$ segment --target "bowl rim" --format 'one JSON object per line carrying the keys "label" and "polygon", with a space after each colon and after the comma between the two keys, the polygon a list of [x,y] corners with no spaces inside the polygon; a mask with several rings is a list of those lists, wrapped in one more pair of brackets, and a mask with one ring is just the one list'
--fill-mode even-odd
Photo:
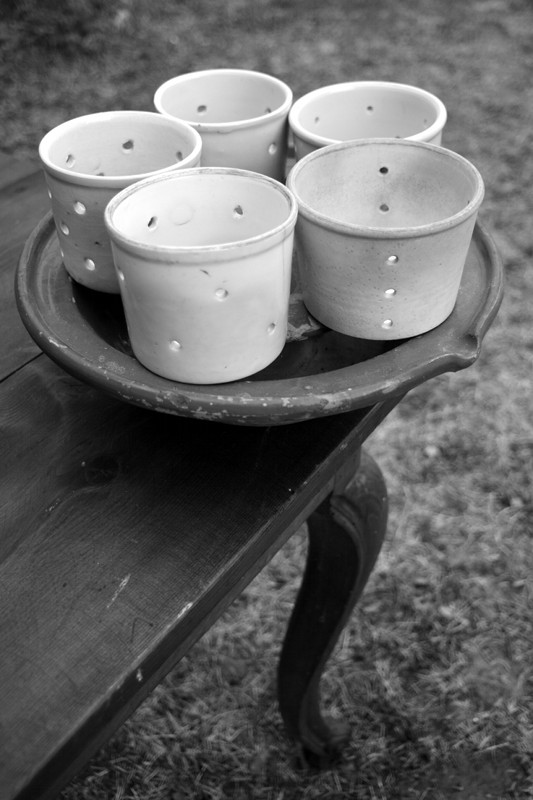
{"label": "bowl rim", "polygon": [[[259,248],[267,242],[286,238],[294,229],[297,220],[298,206],[293,192],[280,182],[264,174],[242,169],[227,167],[198,167],[187,169],[169,171],[163,174],[155,175],[134,183],[118,192],[108,203],[104,212],[104,221],[111,240],[128,250],[138,254],[149,254],[153,257],[184,256],[193,257],[196,253],[200,258],[206,254],[218,255],[222,257],[229,252],[234,251],[236,246],[243,248]],[[120,204],[133,195],[157,183],[180,181],[194,176],[199,177],[216,175],[223,179],[230,176],[266,184],[285,198],[288,208],[286,217],[282,222],[259,234],[245,238],[221,243],[198,245],[185,245],[149,244],[125,235],[117,228],[114,219],[114,214]]]}
{"label": "bowl rim", "polygon": [[[39,142],[38,153],[44,170],[55,177],[68,183],[84,186],[122,188],[136,181],[168,171],[182,168],[183,164],[192,166],[200,160],[202,149],[202,140],[197,130],[185,121],[159,114],[155,111],[137,110],[111,110],[92,113],[69,119],[59,124],[47,132]],[[85,124],[127,119],[154,122],[159,126],[161,118],[178,132],[190,135],[192,150],[183,160],[148,172],[98,176],[87,172],[82,172],[62,167],[50,158],[51,147],[66,133],[74,131]]]}
{"label": "bowl rim", "polygon": [[[153,103],[158,112],[164,116],[185,122],[199,131],[206,132],[219,131],[223,132],[238,128],[251,127],[267,119],[275,119],[288,115],[293,101],[293,92],[289,85],[277,77],[261,71],[235,68],[215,68],[188,72],[172,77],[160,85],[156,90],[153,97]],[[176,85],[182,84],[201,77],[211,75],[223,75],[229,78],[233,77],[237,78],[245,75],[257,77],[281,88],[285,98],[281,104],[267,113],[252,117],[228,121],[199,121],[177,116],[164,109],[162,99],[166,91]]]}
{"label": "bowl rim", "polygon": [[[300,216],[340,233],[375,239],[386,239],[411,238],[415,235],[421,236],[434,234],[457,226],[477,213],[483,200],[485,190],[483,178],[476,166],[463,156],[442,146],[408,139],[389,138],[352,140],[327,146],[311,152],[295,163],[287,177],[287,186],[293,193],[297,202]],[[312,208],[306,201],[302,199],[296,185],[298,176],[312,161],[327,158],[332,154],[339,151],[371,147],[409,148],[428,151],[444,159],[454,160],[473,178],[474,188],[473,197],[466,206],[450,216],[433,222],[412,226],[385,227],[369,226],[337,220]]]}
{"label": "bowl rim", "polygon": [[325,95],[347,93],[354,89],[364,88],[387,89],[394,88],[424,98],[435,108],[437,116],[434,122],[424,130],[405,138],[412,141],[425,141],[434,137],[442,131],[447,121],[447,109],[442,100],[434,94],[425,89],[411,84],[389,81],[347,81],[320,87],[305,94],[295,101],[289,112],[289,124],[294,134],[309,144],[316,146],[325,146],[343,141],[313,133],[301,124],[300,117],[302,110],[315,100]]}

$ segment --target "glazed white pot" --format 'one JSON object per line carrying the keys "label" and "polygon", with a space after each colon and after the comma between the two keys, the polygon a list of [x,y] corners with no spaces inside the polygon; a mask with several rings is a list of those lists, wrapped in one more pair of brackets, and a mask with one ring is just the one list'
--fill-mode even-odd
{"label": "glazed white pot", "polygon": [[193,167],[199,164],[201,152],[201,138],[193,128],[177,120],[169,120],[154,112],[138,111],[111,111],[86,115],[63,123],[46,134],[40,143],[39,153],[44,170],[65,267],[76,281],[92,289],[110,293],[120,293],[104,219],[104,211],[108,202],[118,191],[143,178],[171,169]]}
{"label": "glazed white pot", "polygon": [[290,109],[289,122],[294,142],[296,159],[300,158],[321,147],[348,140],[373,138],[405,138],[439,145],[447,117],[446,107],[439,98],[427,91],[417,87],[393,82],[371,81],[357,81],[335,84],[319,88],[298,99]]}
{"label": "glazed white pot", "polygon": [[283,181],[285,177],[288,127],[287,119],[293,96],[290,88],[280,80],[267,74],[243,69],[210,69],[180,75],[167,81],[158,88],[154,96],[154,107],[162,114],[186,121],[198,131],[203,141],[202,166],[223,166],[255,171]]}
{"label": "glazed white pot", "polygon": [[201,168],[152,177],[122,191],[109,204],[104,215],[112,243],[131,344],[137,360],[155,373],[172,380],[195,384],[220,383],[243,378],[264,368],[280,354],[286,339],[294,229],[298,209],[293,196],[281,183],[260,174],[226,168]]}
{"label": "glazed white pot", "polygon": [[484,185],[478,170],[462,156],[438,146],[401,139],[373,139],[342,143],[314,151],[296,163],[288,177],[287,184],[298,201],[299,211],[296,233],[299,269],[304,301],[311,314],[329,328],[356,337],[370,339],[397,339],[415,336],[436,327],[448,317],[455,304],[478,210],[484,196]]}

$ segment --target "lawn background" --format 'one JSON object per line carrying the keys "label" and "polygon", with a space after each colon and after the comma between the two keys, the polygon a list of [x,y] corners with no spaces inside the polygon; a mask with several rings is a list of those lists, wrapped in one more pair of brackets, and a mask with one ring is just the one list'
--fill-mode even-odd
{"label": "lawn background", "polygon": [[39,140],[48,129],[73,116],[113,108],[151,109],[156,86],[175,74],[210,67],[234,66],[271,72],[291,85],[296,98],[318,86],[345,80],[392,80],[415,84],[439,95],[450,113],[442,144],[473,160],[487,182],[480,219],[493,236],[506,266],[506,297],[477,364],[464,372],[442,376],[411,392],[367,444],[387,478],[391,507],[388,539],[363,598],[332,656],[323,685],[325,706],[351,723],[351,741],[341,765],[320,774],[302,770],[284,734],[276,705],[275,674],[278,652],[305,561],[306,529],[300,530],[63,794],[61,800],[223,800],[299,800],[304,798],[409,799],[533,798],[533,505],[531,479],[533,455],[533,249],[531,188],[533,181],[533,6],[529,0],[332,0],[319,3],[314,0],[121,0],[114,4],[76,0],[6,0],[0,26],[0,152],[35,159]]}

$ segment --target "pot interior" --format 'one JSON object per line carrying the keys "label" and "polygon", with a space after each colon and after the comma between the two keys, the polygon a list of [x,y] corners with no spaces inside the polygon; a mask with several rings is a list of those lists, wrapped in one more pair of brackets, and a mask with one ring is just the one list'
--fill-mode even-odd
{"label": "pot interior", "polygon": [[275,111],[287,101],[286,90],[280,84],[261,74],[215,73],[188,75],[163,87],[157,95],[157,108],[167,114],[199,125],[204,124],[227,123],[246,120],[264,116]]}
{"label": "pot interior", "polygon": [[317,136],[337,141],[371,138],[406,138],[422,132],[435,123],[437,116],[437,109],[430,99],[401,87],[379,87],[349,87],[313,93],[302,104],[296,116],[297,123],[312,137]]}
{"label": "pot interior", "polygon": [[461,212],[479,195],[479,177],[474,169],[448,152],[406,142],[396,144],[392,141],[387,143],[371,143],[339,148],[334,146],[317,151],[296,166],[293,180],[289,184],[295,193],[301,209],[328,218],[320,223],[327,227],[328,220],[349,225],[376,228],[411,228],[441,222]]}
{"label": "pot interior", "polygon": [[46,154],[49,161],[56,166],[76,174],[95,176],[121,177],[142,175],[170,167],[182,161],[192,153],[194,146],[193,140],[162,116],[154,113],[152,117],[92,119],[76,125],[67,125],[50,140]]}
{"label": "pot interior", "polygon": [[113,226],[119,234],[138,244],[175,247],[201,247],[239,242],[266,234],[287,222],[291,212],[291,205],[288,197],[274,185],[246,176],[238,176],[227,173],[198,173],[186,175],[178,172],[172,178],[155,181],[129,193],[113,210],[111,216]]}

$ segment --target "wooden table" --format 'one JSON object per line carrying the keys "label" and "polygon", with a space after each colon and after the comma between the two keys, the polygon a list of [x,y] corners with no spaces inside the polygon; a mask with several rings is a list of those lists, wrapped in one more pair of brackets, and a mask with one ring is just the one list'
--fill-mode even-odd
{"label": "wooden table", "polygon": [[[69,375],[40,350],[27,333],[16,309],[13,287],[17,259],[30,232],[48,210],[48,199],[39,167],[0,157],[0,422],[2,449],[0,482],[0,799],[53,798],[189,649],[304,521],[308,520],[310,545],[304,580],[282,649],[278,678],[280,708],[288,733],[310,758],[323,761],[340,750],[345,732],[328,727],[319,709],[319,681],[329,655],[370,574],[384,537],[387,513],[386,489],[379,469],[360,447],[410,386],[361,409],[282,426],[240,426],[165,414],[125,402]],[[494,285],[479,339],[495,314],[501,291]]]}

